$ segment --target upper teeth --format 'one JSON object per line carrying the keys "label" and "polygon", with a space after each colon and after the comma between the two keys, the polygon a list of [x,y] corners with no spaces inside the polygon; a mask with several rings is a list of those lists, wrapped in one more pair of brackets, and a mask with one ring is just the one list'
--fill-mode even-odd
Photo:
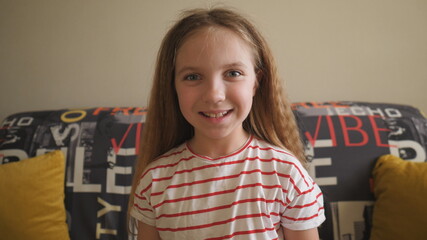
{"label": "upper teeth", "polygon": [[204,115],[208,116],[206,117],[217,118],[222,117],[227,114],[227,111],[223,111],[225,112],[215,113],[204,113]]}

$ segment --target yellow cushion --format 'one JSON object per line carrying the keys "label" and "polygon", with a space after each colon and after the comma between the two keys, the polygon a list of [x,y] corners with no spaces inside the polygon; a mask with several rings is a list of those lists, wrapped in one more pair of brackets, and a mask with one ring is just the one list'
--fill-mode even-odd
{"label": "yellow cushion", "polygon": [[389,240],[400,239],[423,240],[427,239],[427,163],[413,162],[406,161],[392,155],[386,155],[379,158],[373,171],[374,183],[374,192],[376,199],[374,207],[373,220],[373,224],[371,232],[371,240]]}
{"label": "yellow cushion", "polygon": [[66,211],[64,205],[64,191],[65,161],[64,156],[61,151],[54,151],[44,155],[11,163],[0,165],[0,239],[12,240],[69,240],[68,229],[66,222]]}

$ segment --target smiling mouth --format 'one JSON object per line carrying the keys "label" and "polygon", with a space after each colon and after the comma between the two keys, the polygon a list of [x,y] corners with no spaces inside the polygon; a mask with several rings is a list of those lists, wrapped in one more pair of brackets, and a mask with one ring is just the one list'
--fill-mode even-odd
{"label": "smiling mouth", "polygon": [[201,112],[199,113],[205,117],[210,118],[219,118],[223,117],[227,115],[232,111],[230,109],[229,111],[217,112],[218,113],[206,112]]}

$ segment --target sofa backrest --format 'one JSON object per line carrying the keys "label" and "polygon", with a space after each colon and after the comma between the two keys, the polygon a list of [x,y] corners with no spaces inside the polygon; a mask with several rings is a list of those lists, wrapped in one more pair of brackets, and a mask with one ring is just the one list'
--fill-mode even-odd
{"label": "sofa backrest", "polygon": [[378,157],[387,154],[393,154],[406,160],[422,162],[426,161],[427,137],[427,121],[418,109],[403,105],[360,102],[338,102],[312,103],[302,102],[293,105],[304,138],[306,149],[306,154],[312,162],[309,171],[321,188],[324,195],[326,215],[327,219],[320,229],[322,239],[368,239],[370,218],[374,197],[371,191],[371,172]]}
{"label": "sofa backrest", "polygon": [[[127,239],[126,215],[134,162],[138,152],[140,132],[144,125],[147,109],[134,107],[124,108],[113,108],[103,107],[99,108],[30,112],[13,114],[5,119],[0,127],[0,164],[17,161],[60,148],[67,157],[66,178],[66,205],[71,239]],[[413,107],[401,105],[357,102],[328,102],[322,103],[305,102],[292,104],[305,142],[307,158],[312,162],[309,171],[324,193],[327,220],[320,229],[321,239],[333,239],[334,235],[339,236],[339,216],[349,207],[362,206],[374,200],[370,190],[369,180],[371,170],[375,161],[379,156],[391,153],[410,161],[426,161],[427,137],[427,121],[419,111]],[[354,224],[362,224],[359,219],[354,219]]]}

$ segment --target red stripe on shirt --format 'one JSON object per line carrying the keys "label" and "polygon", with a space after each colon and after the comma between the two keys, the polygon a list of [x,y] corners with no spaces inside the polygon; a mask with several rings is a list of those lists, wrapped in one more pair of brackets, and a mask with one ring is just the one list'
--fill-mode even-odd
{"label": "red stripe on shirt", "polygon": [[147,187],[140,191],[140,195],[142,195],[150,189],[151,189],[152,185],[152,183],[150,183]]}
{"label": "red stripe on shirt", "polygon": [[324,207],[320,207],[318,210],[318,213],[317,213],[313,215],[308,217],[294,218],[286,216],[282,216],[285,218],[292,221],[305,221],[310,220],[319,216],[319,212],[322,210],[324,210]]}
{"label": "red stripe on shirt", "polygon": [[[258,157],[247,157],[247,158],[240,160],[233,161],[215,164],[206,165],[189,169],[182,170],[174,172],[174,175],[178,175],[179,174],[192,172],[200,170],[205,170],[205,169],[218,167],[237,164],[241,164],[245,162],[246,161],[253,161],[258,160],[262,162],[268,162],[275,161],[290,165],[292,165],[298,168],[293,162],[281,160],[281,159],[274,158],[268,159],[262,159]],[[172,167],[178,164],[176,163],[172,164],[166,165],[160,165],[154,168],[150,169],[151,170],[162,168]],[[174,176],[169,176],[167,177],[157,178],[153,178],[152,181],[157,181],[157,182],[170,179]],[[303,179],[304,178],[303,174],[298,170],[298,171]],[[189,160],[193,158],[191,158],[186,158],[183,160]],[[182,159],[178,161],[179,163]]]}
{"label": "red stripe on shirt", "polygon": [[[286,151],[279,150],[271,147],[263,148],[262,148],[258,146],[249,146],[249,148],[255,149],[259,149],[263,151],[266,151],[271,150],[285,154],[293,157],[297,159],[294,155]],[[295,166],[300,174],[303,178],[307,186],[308,186],[308,183],[304,177],[300,169],[296,164],[292,162],[284,161],[283,160],[280,162],[286,162],[291,164]]]}
{"label": "red stripe on shirt", "polygon": [[151,209],[147,208],[143,208],[138,205],[139,204],[134,204],[134,206],[138,208],[138,209],[142,211],[146,211],[153,212]]}
{"label": "red stripe on shirt", "polygon": [[263,185],[260,183],[256,183],[254,184],[250,184],[239,186],[235,187],[237,188],[227,190],[210,193],[192,196],[181,198],[166,200],[154,206],[153,207],[153,208],[157,208],[162,205],[166,203],[171,203],[189,200],[204,198],[214,196],[230,193],[232,193],[240,189],[255,187],[260,187],[268,189],[279,188],[283,190],[281,191],[287,191],[283,189],[281,185],[273,185],[269,186],[267,185]]}
{"label": "red stripe on shirt", "polygon": [[[214,167],[237,164],[242,163],[248,160],[250,161],[259,160],[263,162],[268,162],[275,161],[294,166],[297,170],[308,187],[309,185],[301,171],[299,167],[293,162],[275,158],[267,159],[262,159],[258,157],[248,157],[248,158],[241,160],[234,161],[217,164],[208,165],[191,169],[178,171],[173,174],[179,174],[201,170]],[[177,165],[181,162],[190,160],[195,158],[195,156],[191,156],[186,158],[183,158],[176,162],[171,164],[161,165],[148,169],[141,177],[142,179],[148,172],[156,169],[163,168],[173,167]],[[295,157],[293,155],[287,152],[279,150],[272,148],[261,148],[258,146],[248,146],[251,148],[257,148],[261,150],[272,150]],[[166,155],[160,158],[170,157],[169,156],[180,154],[187,149],[183,149],[183,150]],[[158,181],[167,180],[173,177],[171,176],[169,177],[160,178],[156,179],[153,179],[153,181]],[[242,150],[244,149],[246,148],[242,148]],[[242,151],[238,152],[239,153]]]}
{"label": "red stripe on shirt", "polygon": [[172,167],[177,165],[181,162],[183,161],[187,161],[192,159],[196,157],[195,156],[191,156],[187,158],[182,158],[178,161],[174,163],[170,164],[163,165],[159,165],[155,167],[151,168],[147,170],[141,175],[140,179],[145,178],[143,177],[151,171],[159,168],[163,168]]}
{"label": "red stripe on shirt", "polygon": [[163,214],[157,217],[156,219],[167,217],[171,218],[174,217],[178,217],[188,215],[192,215],[209,212],[224,209],[226,209],[236,205],[244,203],[259,202],[264,202],[268,203],[277,202],[284,206],[286,206],[286,204],[282,201],[277,199],[273,200],[267,200],[264,198],[257,198],[253,199],[247,199],[233,202],[233,203],[220,206],[201,210],[190,211],[188,212],[184,212],[172,214]]}
{"label": "red stripe on shirt", "polygon": [[[258,229],[245,231],[241,231],[235,232],[229,235],[226,235],[221,237],[209,238],[205,240],[216,240],[229,239],[235,236],[240,235],[248,235],[252,234],[261,233],[269,231],[276,231],[276,229],[274,228],[266,228],[262,229]],[[277,237],[276,239],[272,239],[274,240],[278,239]]]}
{"label": "red stripe on shirt", "polygon": [[169,231],[173,232],[184,231],[199,229],[213,227],[213,226],[222,225],[242,219],[250,218],[254,218],[265,217],[270,218],[270,216],[264,213],[258,213],[256,214],[251,214],[236,216],[236,217],[225,220],[206,224],[191,226],[179,228],[165,228],[157,227],[158,232],[159,231]]}
{"label": "red stripe on shirt", "polygon": [[277,149],[270,147],[262,148],[259,146],[250,146],[247,148],[257,149],[261,149],[259,150],[266,151],[271,150],[285,154],[296,158],[294,155],[289,152]]}
{"label": "red stripe on shirt", "polygon": [[216,158],[211,158],[204,156],[198,154],[193,151],[187,141],[186,145],[188,149],[192,154],[204,159],[212,161],[215,161],[231,157],[237,155],[246,149],[247,149],[248,145],[250,145],[251,144],[254,137],[252,134],[244,146],[240,148],[241,149],[236,152],[232,153],[229,155],[223,156]]}
{"label": "red stripe on shirt", "polygon": [[[301,192],[301,190],[296,186],[295,181],[289,176],[291,175],[278,173],[277,171],[265,172],[259,169],[254,169],[256,170],[246,171],[242,171],[238,174],[214,178],[207,179],[196,181],[194,181],[190,183],[185,183],[173,185],[168,185],[170,186],[166,187],[165,191],[157,192],[152,193],[151,196],[161,195],[168,189],[178,188],[186,186],[190,186],[215,181],[230,179],[237,178],[245,174],[260,173],[263,175],[272,175],[276,174],[281,177],[288,178],[290,179],[290,181],[296,190],[299,194],[304,194],[305,192]],[[307,192],[312,190],[310,190],[306,191]]]}
{"label": "red stripe on shirt", "polygon": [[287,208],[290,209],[296,208],[301,209],[307,207],[309,207],[317,203],[318,203],[318,198],[324,194],[320,193],[316,196],[316,198],[313,202],[303,205],[288,206]]}

